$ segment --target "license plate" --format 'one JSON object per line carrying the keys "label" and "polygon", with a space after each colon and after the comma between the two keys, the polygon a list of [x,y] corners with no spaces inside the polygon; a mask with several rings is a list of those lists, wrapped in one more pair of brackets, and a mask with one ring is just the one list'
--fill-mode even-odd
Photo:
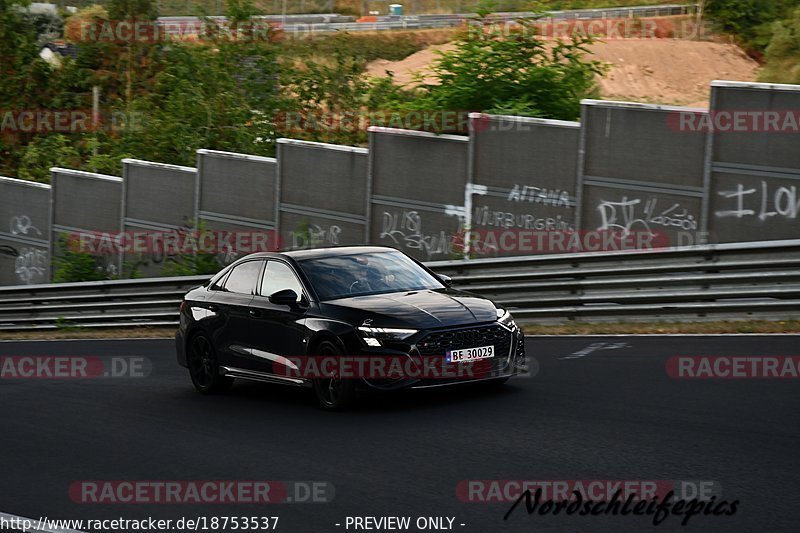
{"label": "license plate", "polygon": [[490,358],[494,358],[494,346],[486,346],[482,347],[478,347],[447,351],[446,354],[446,362],[451,363],[461,363]]}

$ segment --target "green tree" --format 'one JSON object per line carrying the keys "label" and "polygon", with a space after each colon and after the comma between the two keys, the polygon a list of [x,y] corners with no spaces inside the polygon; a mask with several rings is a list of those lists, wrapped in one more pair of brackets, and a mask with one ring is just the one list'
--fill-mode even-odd
{"label": "green tree", "polygon": [[108,7],[108,11],[109,15],[112,20],[153,20],[158,17],[157,4],[154,0],[110,0]]}
{"label": "green tree", "polygon": [[364,61],[335,50],[332,60],[315,60],[308,55],[300,68],[296,68],[293,64],[286,70],[284,81],[287,88],[294,96],[285,115],[279,115],[278,126],[285,136],[352,145],[365,143],[366,135],[360,125],[360,118],[367,105],[370,83],[363,75]]}
{"label": "green tree", "polygon": [[260,12],[255,6],[253,0],[227,0],[226,5],[226,17],[233,22],[244,22],[248,21],[253,17],[260,14]]}
{"label": "green tree", "polygon": [[20,7],[25,7],[30,4],[29,0],[0,0],[0,109],[14,109],[19,107],[20,88],[27,76],[32,64],[38,58],[37,31],[34,22]]}
{"label": "green tree", "polygon": [[53,259],[53,282],[59,283],[110,280],[112,277],[103,266],[103,257],[97,257],[85,252],[75,249],[66,236],[60,236],[57,242],[58,252]]}
{"label": "green tree", "polygon": [[793,16],[782,21],[774,22],[772,26],[772,37],[765,51],[766,64],[760,76],[760,80],[765,82],[780,83],[800,84],[800,7],[793,12]]}
{"label": "green tree", "polygon": [[771,26],[773,22],[788,17],[791,10],[797,6],[797,0],[706,0],[705,14],[712,20],[719,29],[737,36],[744,45],[757,51],[763,51],[768,45],[771,39]]}
{"label": "green tree", "polygon": [[215,47],[180,44],[173,45],[163,52],[164,68],[155,78],[152,92],[137,97],[129,107],[131,116],[141,118],[136,128],[122,136],[114,148],[117,152],[135,154],[154,160],[177,164],[193,165],[199,148],[235,151],[260,155],[273,155],[274,127],[272,119],[279,106],[276,91],[276,68],[273,47],[259,43],[218,43]]}
{"label": "green tree", "polygon": [[17,176],[21,179],[50,183],[50,168],[56,166],[70,168],[76,168],[81,167],[82,155],[68,135],[41,135],[36,137],[26,146],[22,150]]}
{"label": "green tree", "polygon": [[597,94],[596,77],[606,71],[600,62],[586,59],[587,47],[593,40],[586,35],[577,35],[570,40],[544,41],[531,20],[520,20],[518,29],[505,33],[488,22],[472,26],[457,39],[453,50],[442,53],[431,69],[435,83],[421,84],[419,98],[413,104],[426,109],[470,111],[483,111],[493,113],[509,113],[555,119],[574,120],[580,116],[580,100]]}
{"label": "green tree", "polygon": [[[217,254],[198,251],[194,253],[185,253],[174,256],[168,257],[164,265],[161,270],[161,276],[175,276],[211,275],[216,273],[222,268],[217,258]],[[204,234],[210,231],[206,229],[206,225],[203,221],[199,221],[196,228],[188,230],[196,234],[196,242],[202,242]]]}
{"label": "green tree", "polygon": [[161,270],[161,275],[167,277],[178,276],[211,275],[215,274],[220,271],[222,267],[218,261],[216,256],[212,254],[199,253],[197,254],[184,254],[168,258]]}

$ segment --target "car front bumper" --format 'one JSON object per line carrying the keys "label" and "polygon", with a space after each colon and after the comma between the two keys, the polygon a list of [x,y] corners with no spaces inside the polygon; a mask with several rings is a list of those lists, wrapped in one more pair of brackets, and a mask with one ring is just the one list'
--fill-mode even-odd
{"label": "car front bumper", "polygon": [[[527,364],[524,334],[517,326],[509,327],[496,323],[486,325],[451,328],[421,332],[412,339],[410,344],[389,346],[380,348],[362,348],[361,355],[367,356],[408,358],[420,362],[433,372],[422,372],[422,375],[403,379],[361,379],[360,388],[380,390],[388,390],[430,388],[500,380],[504,380],[527,372]],[[495,357],[476,361],[472,363],[445,363],[446,350],[478,346],[492,343],[496,348]]]}

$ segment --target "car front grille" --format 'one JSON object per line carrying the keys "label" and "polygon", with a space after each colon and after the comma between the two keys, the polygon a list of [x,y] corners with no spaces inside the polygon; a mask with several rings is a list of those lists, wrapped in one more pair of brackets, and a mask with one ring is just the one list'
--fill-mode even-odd
{"label": "car front grille", "polygon": [[[512,333],[498,324],[485,326],[462,328],[457,328],[432,332],[424,336],[416,345],[419,354],[424,357],[440,357],[444,359],[446,351],[494,345],[495,357],[490,359],[480,360],[473,363],[475,370],[483,376],[506,368],[508,364],[512,340]],[[444,366],[452,366],[448,364]]]}
{"label": "car front grille", "polygon": [[507,357],[509,351],[512,335],[509,331],[499,325],[495,324],[489,326],[455,329],[432,332],[421,339],[417,344],[418,352],[424,356],[444,356],[447,351],[493,345],[497,356]]}

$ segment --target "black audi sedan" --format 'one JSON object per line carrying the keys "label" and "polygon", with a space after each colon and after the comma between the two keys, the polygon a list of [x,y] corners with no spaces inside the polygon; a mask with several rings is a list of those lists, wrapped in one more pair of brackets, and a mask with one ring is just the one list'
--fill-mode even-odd
{"label": "black audi sedan", "polygon": [[480,382],[500,384],[525,369],[524,336],[508,311],[479,296],[450,288],[450,278],[437,274],[398,250],[383,247],[359,246],[252,254],[228,266],[203,285],[188,291],[181,305],[180,326],[176,338],[178,363],[188,368],[192,382],[200,393],[213,393],[229,388],[235,379],[313,387],[322,408],[340,410],[353,403],[358,390],[435,387]]}

